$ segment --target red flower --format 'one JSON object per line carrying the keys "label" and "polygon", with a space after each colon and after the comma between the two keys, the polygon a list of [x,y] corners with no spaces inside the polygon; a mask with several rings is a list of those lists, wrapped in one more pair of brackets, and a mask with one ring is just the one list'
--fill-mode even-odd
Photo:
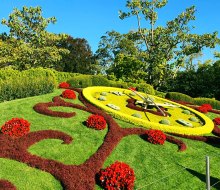
{"label": "red flower", "polygon": [[30,123],[28,121],[21,118],[12,118],[12,119],[8,121],[1,127],[1,131],[2,133],[10,136],[16,138],[16,137],[20,137],[27,134],[30,130]]}
{"label": "red flower", "polygon": [[66,90],[62,92],[62,96],[63,98],[72,99],[76,99],[76,95],[74,91],[72,90],[66,89],[68,90]]}
{"label": "red flower", "polygon": [[206,111],[211,111],[213,109],[211,105],[209,104],[202,104],[201,106],[206,108],[208,110]]}
{"label": "red flower", "polygon": [[86,122],[86,126],[90,128],[95,128],[93,129],[101,130],[106,128],[106,122],[103,116],[98,115],[94,114],[92,115],[90,115],[87,120]]}
{"label": "red flower", "polygon": [[59,84],[59,88],[69,88],[70,86],[71,85],[66,82],[62,82]]}
{"label": "red flower", "polygon": [[127,89],[134,91],[136,91],[136,87],[130,87]]}
{"label": "red flower", "polygon": [[208,111],[206,107],[200,106],[196,109],[202,113],[207,113]]}
{"label": "red flower", "polygon": [[216,125],[220,125],[220,118],[217,118],[213,119],[213,121]]}
{"label": "red flower", "polygon": [[159,130],[155,130],[151,129],[152,130],[148,130],[146,133],[147,135],[147,139],[150,143],[163,145],[166,139],[166,135],[161,131]]}
{"label": "red flower", "polygon": [[212,106],[209,104],[203,104],[197,108],[197,110],[203,113],[206,113],[212,110]]}
{"label": "red flower", "polygon": [[111,165],[105,169],[100,170],[99,174],[98,174],[101,184],[104,189],[111,190],[121,189],[132,190],[134,187],[135,175],[133,169],[128,166],[130,165],[124,164],[126,163],[116,161],[116,162]]}

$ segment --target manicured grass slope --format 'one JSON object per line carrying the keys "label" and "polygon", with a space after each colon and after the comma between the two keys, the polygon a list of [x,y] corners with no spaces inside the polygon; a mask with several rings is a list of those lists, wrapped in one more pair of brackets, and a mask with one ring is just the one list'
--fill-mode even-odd
{"label": "manicured grass slope", "polygon": [[[166,142],[164,146],[154,145],[147,142],[137,135],[133,135],[127,137],[122,140],[106,161],[103,167],[105,167],[117,160],[122,161],[128,164],[134,169],[136,177],[135,189],[149,189],[153,190],[160,189],[178,189],[182,190],[195,189],[205,189],[205,156],[210,155],[211,173],[211,180],[212,184],[220,178],[219,169],[220,164],[219,149],[219,145],[209,145],[202,142],[194,141],[186,139],[181,139],[187,143],[188,149],[184,152],[177,152],[178,149],[176,145]],[[22,117],[31,122],[31,131],[35,131],[49,129],[63,131],[73,137],[73,142],[68,145],[61,144],[61,140],[50,139],[44,140],[30,147],[29,151],[34,154],[47,158],[57,160],[66,164],[81,164],[92,154],[96,151],[103,141],[107,129],[103,131],[98,131],[86,128],[83,123],[90,114],[86,112],[77,109],[61,107],[54,107],[53,110],[65,111],[68,112],[75,111],[77,116],[70,118],[56,118],[39,114],[34,111],[33,107],[36,103],[43,102],[50,102],[54,96],[61,94],[61,90],[57,90],[53,93],[40,96],[1,103],[0,106],[1,113],[0,118],[0,125],[13,117]],[[41,190],[52,189],[57,190],[62,189],[60,182],[55,179],[52,175],[42,171],[30,167],[25,164],[16,161],[0,158],[0,179],[7,179],[17,186],[18,190],[37,189]],[[116,120],[122,127],[132,127],[132,125],[122,121]],[[220,189],[217,183],[214,189]],[[97,184],[96,189],[101,189]],[[215,114],[210,117],[215,117]],[[79,100],[72,100],[75,102]]]}

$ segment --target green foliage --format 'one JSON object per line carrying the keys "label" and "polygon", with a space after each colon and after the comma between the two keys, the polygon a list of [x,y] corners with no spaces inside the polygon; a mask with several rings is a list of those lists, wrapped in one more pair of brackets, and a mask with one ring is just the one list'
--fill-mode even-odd
{"label": "green foliage", "polygon": [[184,102],[194,103],[194,99],[191,97],[185,94],[184,94],[177,92],[168,92],[165,97],[166,98],[173,100],[186,101]]}
{"label": "green foliage", "polygon": [[93,86],[110,86],[110,82],[105,76],[99,75],[93,75],[91,78]]}
{"label": "green foliage", "polygon": [[46,40],[45,36],[46,34],[45,30],[49,23],[53,23],[53,25],[56,21],[56,17],[47,18],[47,19],[42,16],[42,11],[41,7],[28,7],[24,6],[21,11],[16,8],[13,11],[9,16],[9,20],[3,19],[2,18],[2,23],[10,28],[10,36],[15,37],[15,38],[20,40],[20,39],[27,43],[30,43],[35,46],[38,47],[45,44]]}
{"label": "green foliage", "polygon": [[76,76],[77,76],[81,75],[78,73],[64,72],[60,72],[53,69],[50,70],[54,73],[57,83],[59,84],[61,82],[65,82],[72,78]]}
{"label": "green foliage", "polygon": [[123,88],[127,89],[130,85],[128,85],[128,83],[121,81],[110,81],[109,80],[110,84],[109,86],[114,87]]}
{"label": "green foliage", "polygon": [[72,72],[86,74],[94,74],[96,73],[98,69],[97,64],[93,56],[93,54],[90,46],[87,40],[83,38],[74,38],[70,36],[66,37],[68,38],[63,38],[58,45],[58,47],[68,49],[70,53],[63,56],[61,61],[59,62],[63,63],[62,67],[62,71],[68,72]]}
{"label": "green foliage", "polygon": [[153,87],[149,84],[143,83],[139,83],[141,84],[136,84],[136,86],[134,87],[136,87],[138,91],[143,92],[147,94],[155,95],[155,91]]}
{"label": "green foliage", "polygon": [[48,93],[53,92],[54,89],[57,85],[55,78],[55,77],[52,71],[43,69],[41,68],[37,68],[39,69],[34,69],[26,70],[22,72],[16,70],[10,69],[1,69],[0,72],[0,102],[5,101],[32,96],[34,96]]}
{"label": "green foliage", "polygon": [[92,83],[92,76],[90,75],[78,75],[80,76],[76,76],[67,81],[70,85],[72,87],[80,88],[84,88],[89,86],[93,86]]}
{"label": "green foliage", "polygon": [[219,76],[220,70],[220,62],[219,60],[215,62],[206,61],[205,63],[201,64],[198,65],[198,69],[196,70],[187,70],[179,72],[175,80],[169,81],[169,86],[168,90],[172,91],[176,91],[182,93],[187,94],[193,97],[200,97],[215,98],[220,101],[220,74]]}
{"label": "green foliage", "polygon": [[165,98],[166,94],[166,93],[155,90],[155,95],[162,98]]}
{"label": "green foliage", "polygon": [[4,38],[3,42],[0,39],[0,67],[4,67],[9,65],[13,65],[17,69],[21,70],[28,69],[32,67],[39,67],[39,66],[59,69],[61,66],[59,65],[63,55],[64,56],[70,52],[66,49],[57,47],[60,41],[68,37],[67,35],[61,34],[57,34],[49,33],[45,30],[47,26],[50,22],[54,23],[55,19],[54,17],[46,19],[42,17],[42,11],[40,7],[33,8],[23,7],[23,10],[14,9],[14,12],[11,13],[8,20],[4,19],[2,20],[2,24],[4,24],[10,28],[10,38]]}
{"label": "green foliage", "polygon": [[219,111],[220,107],[220,101],[214,99],[208,98],[194,98],[194,102],[196,105],[209,104],[215,109],[218,109]]}
{"label": "green foliage", "polygon": [[[157,10],[162,8],[167,4],[168,0],[157,0],[153,1],[149,0],[127,0],[126,5],[127,11],[120,11],[120,18],[123,19],[130,17],[135,17],[137,20],[137,25],[138,27],[136,31],[129,32],[128,34],[121,34],[114,31],[106,33],[108,34],[102,37],[97,52],[98,57],[101,65],[107,66],[106,72],[110,74],[115,73],[116,77],[125,80],[127,76],[127,80],[141,79],[157,88],[167,85],[167,79],[174,80],[181,67],[184,67],[184,61],[187,57],[199,53],[203,47],[214,48],[219,41],[216,32],[199,35],[200,34],[191,34],[191,28],[190,21],[195,20],[195,14],[196,10],[194,6],[188,8],[172,20],[167,22],[166,26],[161,26],[156,23],[158,19]],[[144,28],[140,25],[148,25],[150,28]],[[132,69],[137,72],[131,72]],[[142,24],[141,22],[147,22]]]}
{"label": "green foliage", "polygon": [[71,86],[79,88],[84,88],[90,86],[110,86],[110,82],[106,77],[99,75],[80,75],[75,77],[74,77],[67,81]]}

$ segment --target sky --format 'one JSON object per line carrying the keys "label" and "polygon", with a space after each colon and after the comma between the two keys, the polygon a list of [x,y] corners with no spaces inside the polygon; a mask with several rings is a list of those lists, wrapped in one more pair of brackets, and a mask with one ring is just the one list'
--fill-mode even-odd
{"label": "sky", "polygon": [[[42,7],[43,15],[46,18],[54,16],[57,18],[56,24],[50,24],[47,29],[47,31],[55,33],[65,33],[70,35],[75,38],[86,38],[94,54],[97,49],[100,39],[108,31],[114,30],[121,33],[126,33],[137,28],[137,23],[135,19],[131,18],[123,20],[119,20],[118,11],[121,10],[126,11],[126,0],[0,0],[0,20],[4,18],[8,19],[9,14],[13,11],[14,8],[22,9],[23,6],[34,6],[32,7],[40,6]],[[159,11],[157,25],[165,26],[166,22],[173,19],[187,8],[193,5],[196,7],[196,20],[190,23],[195,27],[191,33],[203,34],[206,33],[211,33],[215,31],[220,31],[220,0],[168,0],[168,4]],[[209,59],[214,59],[213,54],[215,50],[220,52],[220,48],[219,46],[214,49],[204,49],[203,56],[198,59],[202,61]],[[8,33],[9,29],[5,26],[0,24],[0,33],[4,32]],[[143,19],[142,26],[147,26],[145,22]]]}

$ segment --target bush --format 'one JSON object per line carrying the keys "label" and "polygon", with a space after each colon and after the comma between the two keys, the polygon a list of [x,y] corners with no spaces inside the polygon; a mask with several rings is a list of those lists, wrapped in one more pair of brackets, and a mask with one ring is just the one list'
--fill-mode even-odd
{"label": "bush", "polygon": [[92,86],[110,86],[110,82],[105,76],[99,75],[95,75],[93,76],[92,77]]}
{"label": "bush", "polygon": [[110,81],[110,85],[108,86],[120,88],[124,88],[127,89],[128,88],[128,84],[126,82],[118,81]]}
{"label": "bush", "polygon": [[155,95],[162,98],[165,98],[166,94],[166,93],[155,90]]}
{"label": "bush", "polygon": [[26,135],[30,130],[30,123],[28,121],[21,118],[12,118],[12,119],[8,121],[1,127],[1,131],[2,133],[10,136],[14,138],[16,138]]}
{"label": "bush", "polygon": [[69,80],[74,77],[77,76],[81,75],[79,73],[75,73],[63,72],[59,72],[55,70],[51,69],[55,76],[57,83],[61,83],[60,82]]}
{"label": "bush", "polygon": [[55,81],[54,83],[54,78],[49,76],[32,76],[27,72],[24,72],[20,73],[16,76],[10,77],[5,80],[0,79],[0,102],[5,101],[21,98],[22,98],[39,95],[48,93],[53,92],[56,86]]}
{"label": "bush", "polygon": [[161,131],[159,130],[155,130],[151,129],[152,130],[148,130],[146,133],[147,135],[147,139],[150,143],[163,145],[166,139],[166,135]]}
{"label": "bush", "polygon": [[116,161],[116,162],[111,165],[105,169],[102,169],[98,174],[101,185],[103,188],[108,190],[121,189],[132,190],[134,187],[135,175],[133,169],[128,166],[130,165],[124,164],[126,163]]}
{"label": "bush", "polygon": [[137,89],[137,91],[143,92],[147,94],[155,95],[155,91],[153,87],[149,84],[143,83],[139,83],[141,84],[136,84],[135,86]]}
{"label": "bush", "polygon": [[173,100],[182,101],[190,103],[194,104],[192,103],[194,103],[194,99],[191,97],[187,95],[177,92],[168,92],[165,97],[165,98]]}
{"label": "bush", "polygon": [[93,114],[94,115],[90,115],[88,118],[86,122],[86,126],[90,128],[92,128],[98,130],[102,130],[106,128],[106,122],[104,118],[104,117],[99,115]]}
{"label": "bush", "polygon": [[64,90],[62,93],[62,97],[64,98],[71,99],[76,99],[76,95],[74,91],[72,90],[66,89],[68,90]]}
{"label": "bush", "polygon": [[68,83],[72,86],[70,87],[83,88],[87,87],[92,86],[92,75],[80,75],[75,77],[74,77],[69,80],[67,80],[67,84]]}
{"label": "bush", "polygon": [[214,99],[208,98],[194,98],[194,101],[196,105],[209,104],[215,109],[218,109],[219,111],[220,107],[220,101]]}

